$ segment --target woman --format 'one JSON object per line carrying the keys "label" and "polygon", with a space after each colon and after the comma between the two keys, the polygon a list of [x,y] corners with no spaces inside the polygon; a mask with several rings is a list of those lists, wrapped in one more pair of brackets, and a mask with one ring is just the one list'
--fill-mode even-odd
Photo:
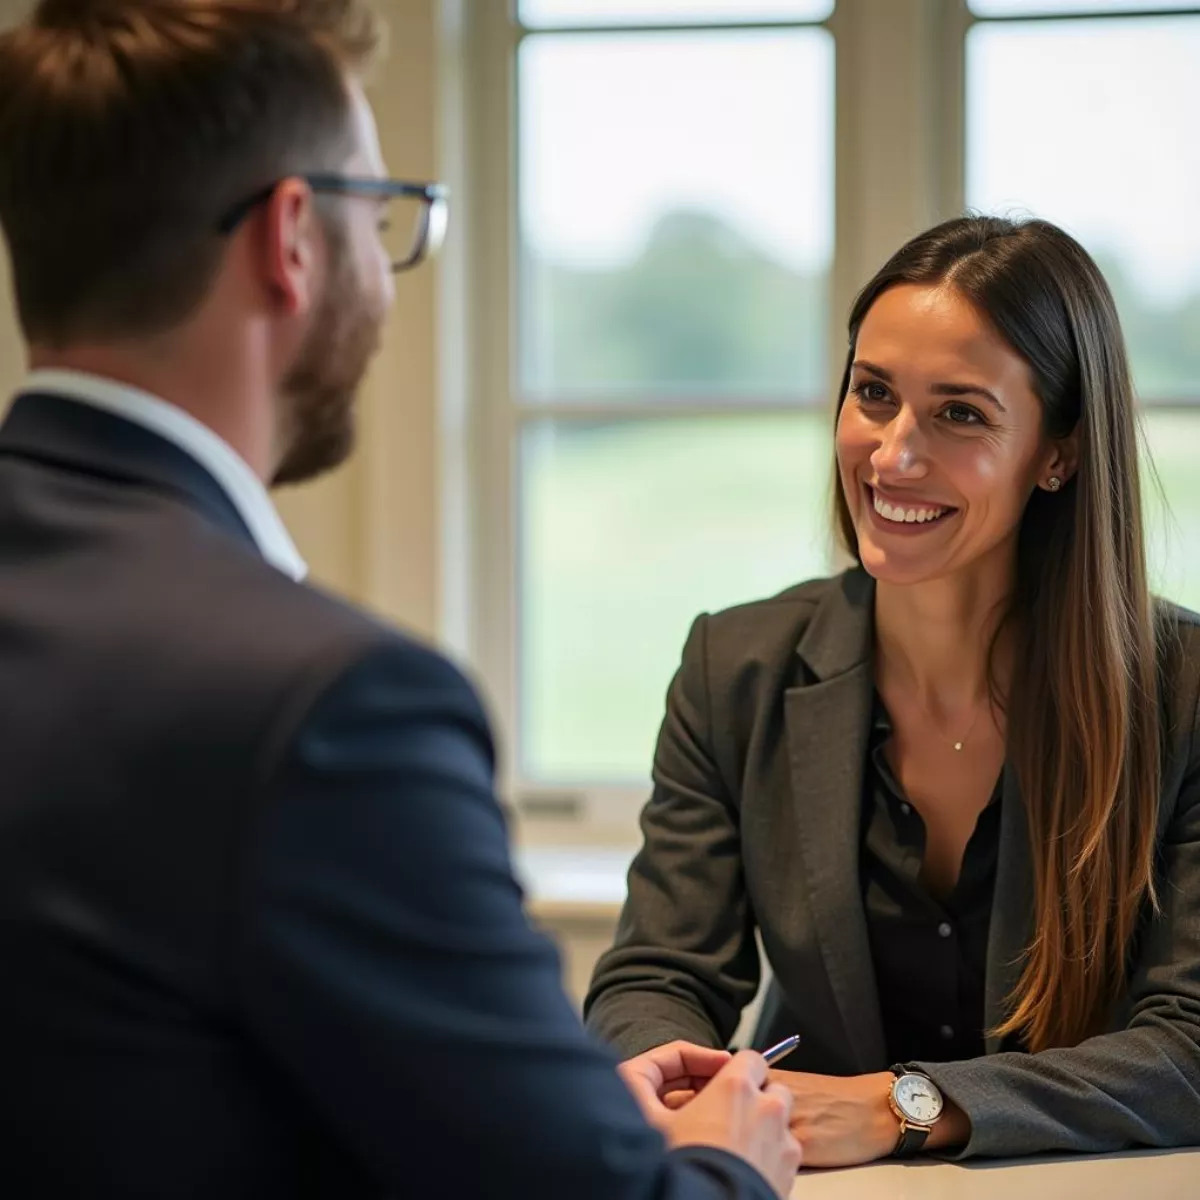
{"label": "woman", "polygon": [[932,1148],[986,1156],[1200,1142],[1200,747],[1194,744],[1200,675],[1200,633],[1191,614],[1151,600],[1146,583],[1134,400],[1118,318],[1102,276],[1080,245],[1050,224],[967,217],[938,226],[901,248],[854,303],[836,430],[838,528],[856,568],[694,623],[670,696],[617,944],[599,962],[586,1008],[590,1027],[627,1056],[674,1039],[724,1046],[758,983],[757,930],[774,974],[755,1045],[800,1033],[800,1047],[775,1074],[794,1093],[793,1125],[808,1165],[843,1165]]}

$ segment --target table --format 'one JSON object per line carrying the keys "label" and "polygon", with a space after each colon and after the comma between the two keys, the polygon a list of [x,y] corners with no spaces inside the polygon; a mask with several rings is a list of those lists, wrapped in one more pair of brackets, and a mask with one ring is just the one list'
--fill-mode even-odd
{"label": "table", "polygon": [[1200,1196],[1200,1150],[1134,1152],[1102,1156],[1046,1157],[1025,1160],[968,1162],[960,1165],[922,1159],[903,1163],[885,1162],[852,1169],[800,1172],[792,1193],[792,1200],[1198,1200]]}

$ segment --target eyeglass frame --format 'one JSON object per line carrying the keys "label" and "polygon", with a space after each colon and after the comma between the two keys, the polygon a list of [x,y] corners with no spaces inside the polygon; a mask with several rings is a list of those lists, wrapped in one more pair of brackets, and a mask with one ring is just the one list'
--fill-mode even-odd
{"label": "eyeglass frame", "polygon": [[[356,176],[328,173],[309,173],[285,177],[300,179],[315,193],[387,199],[398,198],[420,198],[423,203],[413,247],[407,258],[391,261],[391,271],[397,273],[411,269],[438,252],[444,239],[449,216],[449,189],[443,184],[413,182],[387,178]],[[265,186],[235,205],[217,222],[216,231],[223,236],[231,234],[253,209],[270,198],[284,180],[280,179]]]}

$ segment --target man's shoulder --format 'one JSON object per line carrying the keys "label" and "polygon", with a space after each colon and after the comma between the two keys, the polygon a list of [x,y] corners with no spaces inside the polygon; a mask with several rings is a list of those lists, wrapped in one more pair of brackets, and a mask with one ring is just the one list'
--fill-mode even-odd
{"label": "man's shoulder", "polygon": [[452,700],[457,704],[466,703],[475,711],[480,706],[476,690],[464,670],[424,636],[391,623],[352,602],[323,589],[320,585],[297,584],[285,578],[279,603],[281,613],[287,608],[290,631],[289,648],[297,643],[306,658],[320,659],[332,680],[336,680],[344,691],[355,687],[388,692],[393,700],[404,693],[432,704]]}
{"label": "man's shoulder", "polygon": [[[160,563],[161,585],[155,635],[141,646],[144,656],[160,657],[168,650],[180,676],[195,682],[191,692],[197,704],[210,705],[220,697],[243,711],[260,704],[292,706],[310,701],[351,673],[371,686],[407,687],[414,693],[475,695],[461,670],[419,634],[403,629],[317,583],[297,582],[239,546],[214,542],[201,551],[195,545],[174,564]],[[171,566],[185,577],[172,578]],[[132,646],[136,635],[127,629]]]}
{"label": "man's shoulder", "polygon": [[[242,572],[234,585],[241,592],[252,620],[241,635],[256,643],[263,638],[284,656],[358,659],[372,654],[382,656],[392,663],[405,665],[418,675],[431,679],[460,678],[462,673],[424,636],[395,624],[355,602],[337,594],[318,582],[297,582],[264,563],[254,563],[254,569]],[[215,586],[222,586],[225,581],[214,578]]]}

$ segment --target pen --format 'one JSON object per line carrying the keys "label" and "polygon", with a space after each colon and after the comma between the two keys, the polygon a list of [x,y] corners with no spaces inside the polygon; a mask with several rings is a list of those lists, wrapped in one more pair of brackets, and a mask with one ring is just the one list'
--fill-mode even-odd
{"label": "pen", "polygon": [[799,1035],[792,1035],[761,1053],[768,1065],[772,1065],[787,1056],[798,1046],[801,1039]]}

